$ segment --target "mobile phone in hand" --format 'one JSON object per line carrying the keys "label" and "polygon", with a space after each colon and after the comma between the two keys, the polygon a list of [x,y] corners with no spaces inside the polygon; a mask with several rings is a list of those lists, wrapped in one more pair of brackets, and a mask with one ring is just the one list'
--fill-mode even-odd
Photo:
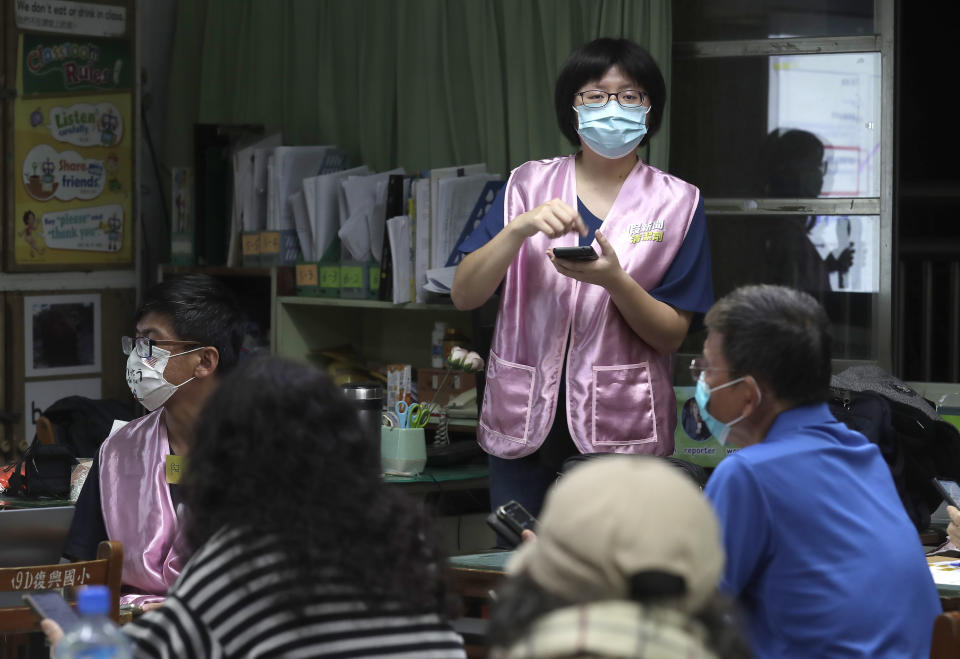
{"label": "mobile phone in hand", "polygon": [[522,531],[527,530],[535,530],[536,520],[522,505],[515,501],[511,501],[499,507],[489,515],[486,523],[513,546],[518,546],[522,540]]}
{"label": "mobile phone in hand", "polygon": [[48,618],[57,623],[64,632],[79,622],[79,617],[76,612],[57,591],[45,591],[23,595],[23,599],[40,619]]}
{"label": "mobile phone in hand", "polygon": [[960,484],[952,480],[937,478],[932,479],[934,485],[940,493],[946,503],[956,508],[960,509]]}
{"label": "mobile phone in hand", "polygon": [[553,253],[556,258],[578,261],[590,261],[598,259],[598,255],[592,246],[586,245],[581,246],[569,247],[553,247]]}

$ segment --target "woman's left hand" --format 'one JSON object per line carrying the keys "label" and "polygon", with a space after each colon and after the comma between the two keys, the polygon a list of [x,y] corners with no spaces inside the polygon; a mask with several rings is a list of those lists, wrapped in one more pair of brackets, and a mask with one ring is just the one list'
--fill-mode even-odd
{"label": "woman's left hand", "polygon": [[948,538],[955,546],[960,547],[960,510],[952,506],[947,506],[946,511],[950,517],[950,522],[947,528],[947,532]]}
{"label": "woman's left hand", "polygon": [[595,234],[596,240],[601,249],[601,253],[597,259],[592,261],[578,261],[555,258],[552,249],[548,250],[547,254],[559,274],[584,282],[606,287],[611,282],[623,271],[616,253],[612,246],[599,229]]}

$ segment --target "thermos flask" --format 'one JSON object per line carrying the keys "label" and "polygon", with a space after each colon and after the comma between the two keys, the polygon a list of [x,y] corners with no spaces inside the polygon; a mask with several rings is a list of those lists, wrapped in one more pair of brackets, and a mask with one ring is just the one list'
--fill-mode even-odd
{"label": "thermos flask", "polygon": [[365,383],[348,383],[341,385],[341,389],[356,409],[366,436],[368,436],[373,445],[379,447],[380,443],[380,430],[382,422],[382,411],[384,395],[384,389],[380,384],[373,382]]}

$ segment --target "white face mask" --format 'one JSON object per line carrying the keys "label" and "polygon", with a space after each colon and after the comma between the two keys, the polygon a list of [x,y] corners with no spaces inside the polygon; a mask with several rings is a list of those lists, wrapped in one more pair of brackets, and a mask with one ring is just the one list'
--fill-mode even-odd
{"label": "white face mask", "polygon": [[173,355],[168,351],[153,345],[152,350],[152,356],[148,358],[142,358],[133,349],[128,357],[126,369],[126,380],[134,397],[147,409],[152,412],[164,404],[177,390],[195,378],[192,377],[179,385],[172,384],[165,379],[163,375],[167,362],[171,357],[179,356],[204,349],[200,347]]}

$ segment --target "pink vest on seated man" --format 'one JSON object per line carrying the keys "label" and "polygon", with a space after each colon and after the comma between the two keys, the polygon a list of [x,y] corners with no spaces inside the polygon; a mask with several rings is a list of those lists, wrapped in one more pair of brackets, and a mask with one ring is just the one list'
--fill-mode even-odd
{"label": "pink vest on seated man", "polygon": [[100,449],[100,483],[102,511],[108,538],[122,542],[124,551],[121,604],[138,604],[162,601],[169,587],[173,585],[188,557],[182,547],[180,520],[171,498],[165,471],[166,456],[170,454],[166,429],[163,419],[163,407],[145,416],[133,420],[105,440]]}
{"label": "pink vest on seated man", "polygon": [[[574,233],[552,240],[540,232],[526,240],[505,275],[487,370],[478,440],[486,452],[506,459],[531,455],[542,444],[554,419],[565,348],[567,361],[566,398],[569,432],[582,453],[609,452],[666,455],[672,453],[677,409],[672,384],[672,355],[658,353],[631,330],[603,287],[582,283],[558,274],[544,252],[551,247],[577,245],[580,236]],[[659,285],[685,238],[699,200],[699,189],[638,160],[600,228],[616,252],[623,269],[647,291]],[[574,155],[552,159],[528,162],[513,170],[505,191],[505,222],[555,197],[576,209],[577,201]]]}

